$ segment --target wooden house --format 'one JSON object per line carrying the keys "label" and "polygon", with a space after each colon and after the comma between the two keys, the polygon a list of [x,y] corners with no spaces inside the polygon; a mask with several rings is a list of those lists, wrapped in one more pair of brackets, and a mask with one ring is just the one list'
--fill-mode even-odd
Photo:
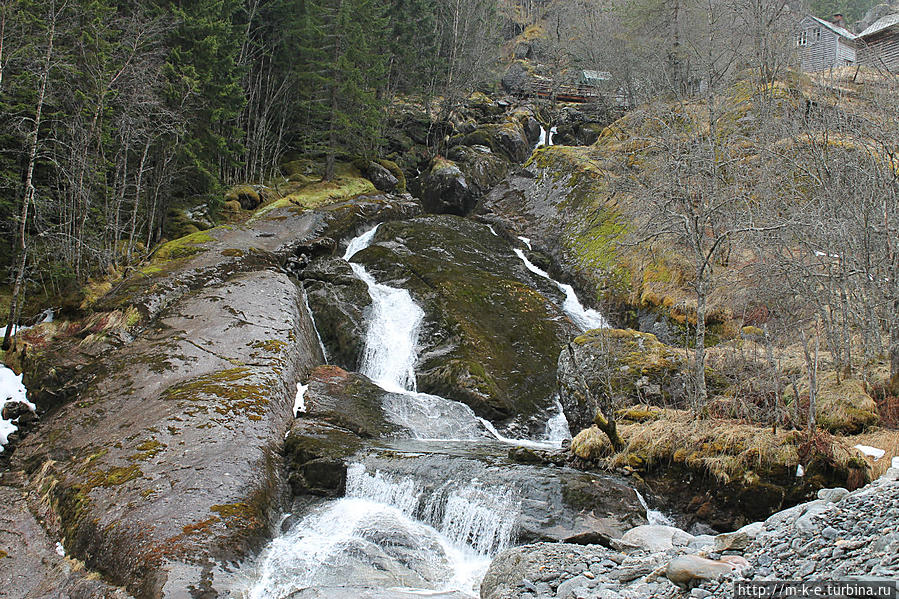
{"label": "wooden house", "polygon": [[843,27],[813,16],[806,16],[799,23],[794,33],[794,41],[800,59],[801,69],[807,72],[818,72],[833,68],[856,64],[856,36]]}
{"label": "wooden house", "polygon": [[860,62],[871,67],[894,74],[899,74],[899,12],[882,17],[873,23],[858,35]]}

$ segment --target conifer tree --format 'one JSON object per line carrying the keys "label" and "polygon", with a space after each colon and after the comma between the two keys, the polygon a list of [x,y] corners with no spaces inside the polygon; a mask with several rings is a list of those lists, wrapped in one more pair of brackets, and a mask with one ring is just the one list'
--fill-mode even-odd
{"label": "conifer tree", "polygon": [[306,90],[303,104],[308,130],[306,137],[308,147],[324,154],[326,161],[324,179],[329,181],[334,177],[336,159],[339,154],[374,154],[384,110],[380,93],[386,70],[386,63],[383,51],[388,23],[381,4],[372,0],[311,0],[305,3],[300,54],[307,59],[299,64],[300,89]]}
{"label": "conifer tree", "polygon": [[192,114],[191,129],[181,150],[195,173],[195,180],[188,184],[188,192],[201,193],[215,186],[241,150],[241,133],[237,127],[237,118],[244,103],[244,96],[241,86],[241,70],[238,63],[241,48],[240,37],[243,33],[235,25],[235,14],[239,7],[239,0],[187,0],[172,4],[172,14],[178,22],[169,42],[171,49],[166,71],[169,82],[169,100],[176,105],[186,105]]}

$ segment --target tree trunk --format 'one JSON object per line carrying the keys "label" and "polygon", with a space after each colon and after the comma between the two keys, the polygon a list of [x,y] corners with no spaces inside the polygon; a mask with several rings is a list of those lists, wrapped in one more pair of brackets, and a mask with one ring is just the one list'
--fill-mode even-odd
{"label": "tree trunk", "polygon": [[30,135],[28,157],[22,204],[20,210],[19,222],[17,239],[19,255],[12,293],[8,322],[2,343],[3,351],[10,349],[10,340],[22,303],[23,288],[27,251],[27,223],[29,208],[34,198],[33,174],[36,163],[42,112],[49,76],[55,35],[56,13],[51,6],[51,18],[49,26],[47,47],[42,68],[34,122]]}
{"label": "tree trunk", "polygon": [[590,404],[597,406],[593,421],[596,425],[608,438],[615,451],[620,451],[625,445],[618,434],[616,421],[614,419],[614,413],[611,406],[604,406],[605,402],[601,402],[596,395],[595,391],[590,388],[577,364],[573,347],[569,342],[567,349],[572,365],[572,369],[576,373],[578,381],[583,389],[586,401]]}
{"label": "tree trunk", "polygon": [[707,289],[708,283],[701,273],[696,286],[697,297],[696,326],[696,338],[694,358],[694,378],[696,386],[694,400],[694,414],[698,415],[705,409],[707,402],[707,390],[705,374],[705,360],[706,314]]}
{"label": "tree trunk", "polygon": [[816,428],[816,405],[817,375],[819,344],[820,337],[816,334],[815,341],[814,359],[810,352],[810,343],[804,330],[801,331],[803,348],[809,382],[809,402],[807,426],[809,437],[814,435]]}
{"label": "tree trunk", "polygon": [[893,396],[899,396],[899,322],[896,321],[899,319],[899,298],[893,301],[893,321],[891,324],[890,357],[890,375],[890,391]]}

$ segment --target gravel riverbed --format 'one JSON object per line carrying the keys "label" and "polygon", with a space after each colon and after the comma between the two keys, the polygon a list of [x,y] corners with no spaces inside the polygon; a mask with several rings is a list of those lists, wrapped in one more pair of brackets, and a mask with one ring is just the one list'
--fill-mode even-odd
{"label": "gravel riverbed", "polygon": [[823,489],[816,500],[776,513],[763,522],[750,524],[735,532],[714,536],[694,536],[671,527],[649,525],[631,530],[610,546],[539,543],[512,548],[497,556],[481,584],[481,599],[627,599],[695,597],[699,599],[732,597],[735,580],[887,580],[899,583],[899,469],[891,468],[883,477],[852,493],[842,489]]}

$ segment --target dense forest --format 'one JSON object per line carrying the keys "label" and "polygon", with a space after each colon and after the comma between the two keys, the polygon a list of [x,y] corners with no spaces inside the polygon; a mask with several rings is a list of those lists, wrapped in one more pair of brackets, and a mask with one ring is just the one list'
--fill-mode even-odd
{"label": "dense forest", "polygon": [[390,112],[385,109],[400,94],[429,103],[438,96],[449,101],[492,75],[485,55],[498,52],[495,2],[480,0],[435,3],[405,0],[384,3],[367,0],[215,0],[143,2],[59,0],[37,1],[4,1],[0,7],[0,87],[2,106],[0,176],[3,246],[0,262],[13,273],[9,282],[29,281],[42,295],[57,296],[80,286],[89,276],[130,263],[168,234],[169,209],[182,202],[206,205],[214,222],[226,184],[269,179],[288,151],[326,157],[331,177],[335,155],[378,155]]}

